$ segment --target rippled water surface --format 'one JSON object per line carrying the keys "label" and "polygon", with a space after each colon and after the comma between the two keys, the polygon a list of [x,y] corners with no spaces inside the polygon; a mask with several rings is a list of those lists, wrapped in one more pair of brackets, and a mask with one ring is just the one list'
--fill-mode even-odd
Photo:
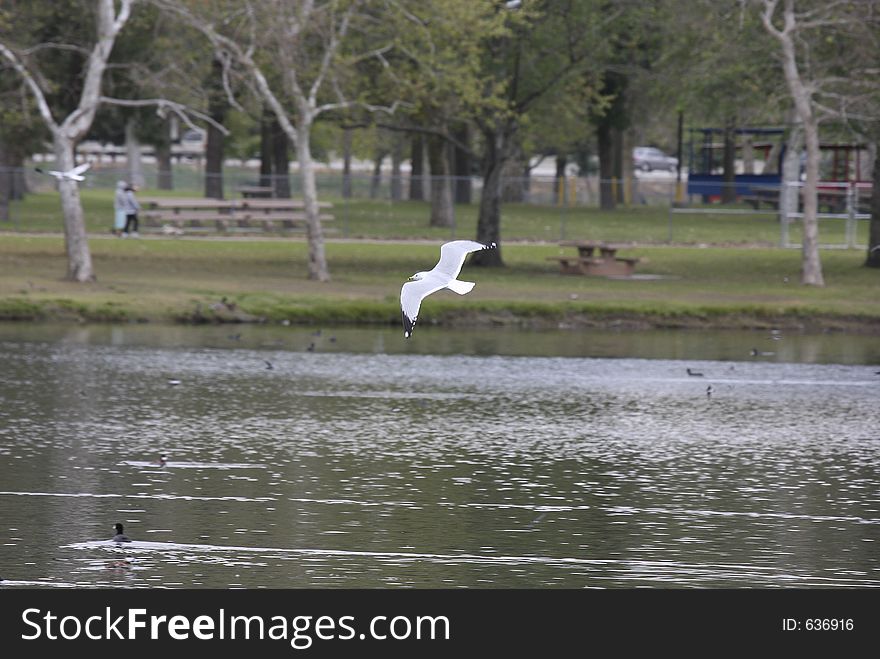
{"label": "rippled water surface", "polygon": [[[0,575],[3,586],[334,587],[867,587],[880,585],[880,341],[875,337],[811,337],[761,333],[466,332],[425,328],[406,343],[396,330],[141,327],[63,328],[0,326]],[[108,541],[118,520],[134,542],[119,547]],[[169,457],[164,467],[155,462],[162,451]]]}

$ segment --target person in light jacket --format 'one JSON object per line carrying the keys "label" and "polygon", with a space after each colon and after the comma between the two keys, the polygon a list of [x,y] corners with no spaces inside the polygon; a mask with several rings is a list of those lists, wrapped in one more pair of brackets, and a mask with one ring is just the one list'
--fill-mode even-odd
{"label": "person in light jacket", "polygon": [[140,206],[135,196],[136,187],[132,183],[126,186],[124,193],[124,209],[126,216],[126,222],[123,231],[123,237],[130,235],[135,238],[139,237],[138,230],[138,213]]}
{"label": "person in light jacket", "polygon": [[113,233],[117,236],[121,236],[126,224],[126,203],[125,198],[127,183],[121,180],[116,183],[117,185],[114,200],[114,222]]}

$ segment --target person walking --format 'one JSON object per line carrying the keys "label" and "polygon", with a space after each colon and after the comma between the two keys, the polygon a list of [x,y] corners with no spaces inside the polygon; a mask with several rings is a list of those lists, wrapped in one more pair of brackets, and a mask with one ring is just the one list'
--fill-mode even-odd
{"label": "person walking", "polygon": [[125,198],[127,183],[121,179],[117,184],[114,200],[114,223],[113,232],[117,237],[121,236],[126,224],[126,202]]}
{"label": "person walking", "polygon": [[138,229],[138,213],[140,206],[135,196],[136,188],[135,184],[129,184],[125,187],[124,194],[124,208],[126,216],[126,221],[122,236],[126,237],[130,235],[135,238],[139,238]]}

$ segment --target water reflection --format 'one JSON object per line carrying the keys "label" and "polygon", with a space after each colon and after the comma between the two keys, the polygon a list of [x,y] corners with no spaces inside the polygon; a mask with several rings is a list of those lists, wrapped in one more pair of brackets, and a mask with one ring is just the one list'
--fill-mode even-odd
{"label": "water reflection", "polygon": [[[387,587],[880,586],[878,553],[880,436],[873,411],[880,389],[878,340],[867,337],[786,337],[773,343],[774,356],[753,357],[754,333],[659,333],[494,333],[430,332],[406,343],[393,330],[296,330],[285,328],[91,327],[68,329],[0,326],[0,561],[6,586]],[[121,548],[108,541],[116,520],[136,542]],[[162,452],[169,457],[164,467],[152,462]]]}

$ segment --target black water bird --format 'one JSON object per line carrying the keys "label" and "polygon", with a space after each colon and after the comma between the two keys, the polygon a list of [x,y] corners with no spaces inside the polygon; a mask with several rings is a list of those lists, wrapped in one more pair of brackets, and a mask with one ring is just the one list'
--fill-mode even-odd
{"label": "black water bird", "polygon": [[687,374],[690,376],[703,377],[704,374],[700,372],[692,371],[691,368],[687,368]]}
{"label": "black water bird", "polygon": [[269,361],[268,360],[264,360],[265,365],[266,363],[266,368],[267,370],[271,370],[274,368],[273,364]]}
{"label": "black water bird", "polygon": [[124,534],[124,528],[122,523],[117,523],[113,526],[116,533],[112,539],[113,542],[120,543],[124,543],[131,542],[130,538]]}
{"label": "black water bird", "polygon": [[707,398],[711,398],[713,392],[713,388],[712,385],[708,385],[706,391]]}

